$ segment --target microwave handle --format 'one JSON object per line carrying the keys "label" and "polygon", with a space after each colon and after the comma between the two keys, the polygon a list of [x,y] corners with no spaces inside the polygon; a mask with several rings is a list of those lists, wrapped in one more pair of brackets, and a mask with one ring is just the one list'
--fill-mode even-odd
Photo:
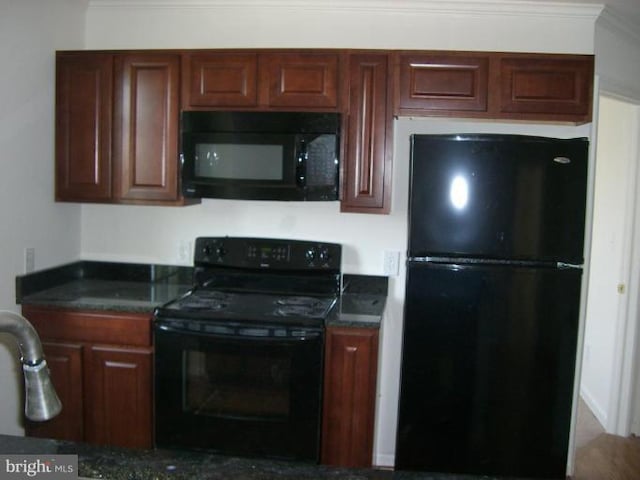
{"label": "microwave handle", "polygon": [[296,155],[296,183],[299,188],[306,188],[306,171],[308,154],[307,149],[307,145],[304,139],[299,141],[297,150]]}

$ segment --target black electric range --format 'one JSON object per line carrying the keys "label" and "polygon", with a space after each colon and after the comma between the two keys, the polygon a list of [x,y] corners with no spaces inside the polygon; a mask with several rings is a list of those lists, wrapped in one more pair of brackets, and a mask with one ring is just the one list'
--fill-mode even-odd
{"label": "black electric range", "polygon": [[157,309],[154,320],[156,445],[160,447],[204,449],[226,454],[295,459],[317,462],[319,457],[324,339],[324,323],[335,307],[340,287],[341,246],[331,243],[290,240],[226,237],[196,238],[194,258],[194,287],[183,296]]}

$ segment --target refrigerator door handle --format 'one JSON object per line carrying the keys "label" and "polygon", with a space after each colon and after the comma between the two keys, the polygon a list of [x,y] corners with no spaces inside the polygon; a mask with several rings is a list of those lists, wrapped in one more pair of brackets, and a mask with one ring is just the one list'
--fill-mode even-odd
{"label": "refrigerator door handle", "polygon": [[545,268],[582,268],[581,265],[572,264],[549,261],[513,260],[489,258],[448,257],[441,257],[425,256],[423,257],[407,257],[407,263],[410,264],[451,264],[477,266],[501,266],[522,267]]}
{"label": "refrigerator door handle", "polygon": [[557,268],[560,269],[581,269],[584,267],[583,266],[579,264],[575,264],[560,262],[557,263]]}

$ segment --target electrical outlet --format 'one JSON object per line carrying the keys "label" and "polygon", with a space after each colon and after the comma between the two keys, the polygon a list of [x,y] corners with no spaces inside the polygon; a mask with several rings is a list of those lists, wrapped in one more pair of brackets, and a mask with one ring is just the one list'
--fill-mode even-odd
{"label": "electrical outlet", "polygon": [[383,269],[384,274],[388,276],[397,276],[399,273],[400,251],[395,251],[389,250],[384,252]]}
{"label": "electrical outlet", "polygon": [[178,261],[187,263],[191,261],[192,253],[192,245],[190,241],[186,240],[180,240],[178,247]]}
{"label": "electrical outlet", "polygon": [[35,270],[35,247],[27,247],[24,251],[24,267],[25,273],[29,273]]}

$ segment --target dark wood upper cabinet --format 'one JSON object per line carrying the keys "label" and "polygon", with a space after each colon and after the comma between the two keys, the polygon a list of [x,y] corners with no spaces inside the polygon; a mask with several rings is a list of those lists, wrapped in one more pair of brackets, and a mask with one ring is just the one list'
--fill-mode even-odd
{"label": "dark wood upper cabinet", "polygon": [[275,53],[261,55],[259,60],[262,79],[261,82],[262,96],[265,100],[265,104],[271,107],[277,107],[338,109],[338,76],[339,58],[338,54],[306,53]]}
{"label": "dark wood upper cabinet", "polygon": [[213,109],[275,111],[293,110],[338,112],[342,114],[341,177],[341,212],[386,213],[390,211],[394,116],[443,116],[463,118],[546,121],[584,123],[591,121],[594,65],[593,55],[532,54],[528,53],[311,49],[244,49],[238,50],[102,51],[57,52],[56,81],[56,200],[167,205],[197,203],[198,199],[184,199],[180,193],[179,162],[179,111]]}
{"label": "dark wood upper cabinet", "polygon": [[591,121],[593,70],[593,55],[530,54],[489,52],[396,52],[395,69],[396,95],[394,111],[397,115],[445,116],[493,119],[556,121],[576,123],[583,123]]}
{"label": "dark wood upper cabinet", "polygon": [[486,112],[488,104],[488,90],[489,58],[485,55],[425,54],[400,54],[397,59],[398,67],[396,78],[398,85],[395,90],[397,95],[397,115],[410,115],[416,110],[426,110],[443,113],[465,111]]}
{"label": "dark wood upper cabinet", "polygon": [[178,145],[180,84],[180,54],[151,52],[57,52],[56,70],[56,201],[184,205],[195,201],[183,199],[180,193]]}
{"label": "dark wood upper cabinet", "polygon": [[166,201],[173,202],[179,200],[178,183],[178,155],[180,56],[176,54],[145,54],[119,55],[115,57],[115,94],[113,131],[114,135],[113,163],[114,169],[114,196],[117,201]]}
{"label": "dark wood upper cabinet", "polygon": [[342,194],[341,210],[347,212],[378,213],[388,213],[390,206],[391,163],[393,131],[393,118],[391,112],[391,101],[389,75],[389,63],[387,54],[352,54],[349,59],[348,79],[349,85],[349,109],[344,118],[346,125],[344,131],[345,153],[342,163]]}
{"label": "dark wood upper cabinet", "polygon": [[57,53],[56,84],[56,149],[56,201],[105,201],[111,198],[111,133],[113,60],[111,54],[88,52]]}
{"label": "dark wood upper cabinet", "polygon": [[184,53],[183,58],[183,70],[185,77],[183,84],[183,105],[190,107],[257,107],[258,97],[257,93],[258,85],[258,76],[257,70],[258,62],[256,53]]}
{"label": "dark wood upper cabinet", "polygon": [[543,116],[548,119],[556,119],[561,120],[565,118],[576,121],[589,121],[591,117],[593,70],[593,56],[543,55],[504,55],[499,60],[499,113],[509,115],[518,114]]}
{"label": "dark wood upper cabinet", "polygon": [[182,105],[184,109],[217,109],[306,110],[338,111],[340,104],[340,79],[339,75],[342,55],[337,51],[228,51],[213,50],[205,51],[183,52],[183,70]]}

